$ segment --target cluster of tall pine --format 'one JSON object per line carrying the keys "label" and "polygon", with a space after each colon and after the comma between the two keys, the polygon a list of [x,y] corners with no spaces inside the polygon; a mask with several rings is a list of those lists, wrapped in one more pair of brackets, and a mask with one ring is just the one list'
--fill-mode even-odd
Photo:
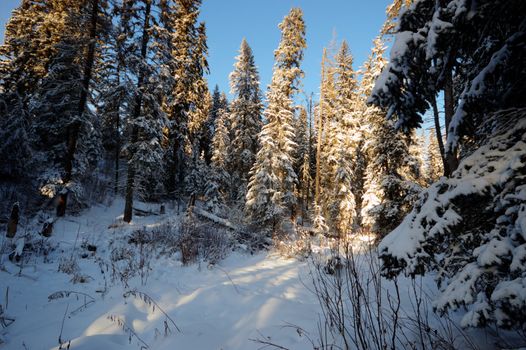
{"label": "cluster of tall pine", "polygon": [[[266,122],[259,136],[260,147],[254,166],[251,170],[245,209],[251,222],[272,231],[287,231],[290,224],[309,222],[317,232],[339,237],[362,230],[383,235],[398,225],[411,208],[423,186],[443,175],[436,162],[440,156],[434,134],[428,133],[430,141],[425,140],[414,133],[404,133],[395,128],[394,123],[386,119],[386,113],[377,107],[367,105],[366,101],[386,63],[384,56],[386,33],[375,38],[370,56],[359,71],[353,70],[353,58],[347,43],[343,41],[338,49],[332,48],[324,50],[322,58],[320,96],[316,104],[309,97],[304,105],[298,104],[299,80],[304,76],[300,66],[305,46],[305,27],[300,10],[294,8],[280,25],[283,36],[276,52],[272,81],[267,92],[268,106],[264,113]],[[395,19],[390,17],[387,22],[392,23]]]}
{"label": "cluster of tall pine", "polygon": [[[5,180],[23,181],[46,197],[58,199],[57,215],[63,215],[68,205],[83,204],[87,192],[98,186],[105,187],[99,191],[123,193],[126,199],[124,221],[131,221],[134,196],[150,199],[180,195],[196,184],[187,185],[183,182],[203,154],[209,162],[213,114],[210,110],[211,100],[204,74],[208,71],[206,33],[205,24],[198,22],[200,0],[124,0],[120,1],[98,0],[23,0],[21,5],[14,11],[6,27],[4,44],[0,48],[0,121],[3,141],[0,147],[0,157],[4,160],[0,175]],[[99,180],[112,172],[114,179]]]}
{"label": "cluster of tall pine", "polygon": [[[353,58],[346,42],[324,51],[322,60],[320,98],[300,103],[303,55],[306,48],[306,27],[301,9],[294,7],[279,25],[281,40],[276,50],[272,79],[264,97],[260,89],[259,75],[252,50],[246,40],[242,41],[230,78],[231,102],[217,86],[211,93],[204,75],[208,72],[206,26],[198,20],[201,0],[82,0],[25,0],[14,12],[6,28],[4,44],[0,48],[0,121],[3,141],[0,147],[0,157],[5,160],[0,175],[5,180],[22,182],[43,198],[55,198],[58,215],[64,215],[67,207],[83,205],[87,194],[95,189],[105,193],[112,192],[125,196],[124,221],[132,221],[134,198],[153,201],[178,198],[202,202],[208,211],[226,216],[233,207],[244,213],[250,225],[268,232],[290,229],[291,224],[311,222],[318,231],[339,236],[364,228],[382,234],[389,232],[410,209],[421,186],[441,175],[437,168],[437,142],[422,142],[417,135],[400,133],[382,110],[365,104],[377,78],[386,64],[384,42],[388,29],[374,41],[372,52],[360,71],[353,71]],[[426,143],[430,148],[429,155],[424,155]]]}

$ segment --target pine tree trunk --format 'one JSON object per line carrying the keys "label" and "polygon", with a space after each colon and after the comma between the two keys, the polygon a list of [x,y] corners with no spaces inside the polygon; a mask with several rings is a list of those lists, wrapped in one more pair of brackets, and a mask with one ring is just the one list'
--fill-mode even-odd
{"label": "pine tree trunk", "polygon": [[65,215],[67,203],[68,194],[67,190],[63,190],[63,192],[59,193],[58,198],[57,196],[56,216],[58,217],[62,217]]}
{"label": "pine tree trunk", "polygon": [[14,238],[17,232],[17,227],[19,220],[19,207],[18,203],[15,203],[12,208],[7,227],[6,237],[9,238]]}
{"label": "pine tree trunk", "polygon": [[448,165],[446,158],[445,150],[442,135],[439,116],[439,113],[435,97],[433,97],[432,102],[433,113],[434,117],[435,131],[438,144],[443,165],[444,172],[444,176],[449,177],[451,173],[451,171]]}
{"label": "pine tree trunk", "polygon": [[[115,130],[116,142],[114,158],[114,170],[115,174],[114,192],[116,196],[118,194],[119,174],[119,170],[120,164],[119,162],[121,146],[120,133],[119,129],[120,127],[120,105],[115,114]],[[117,71],[117,82],[120,86],[120,77],[121,65],[120,62]]]}
{"label": "pine tree trunk", "polygon": [[176,190],[179,185],[181,185],[183,176],[181,150],[182,145],[179,133],[182,131],[177,129],[177,125],[181,123],[183,117],[184,109],[181,105],[175,105],[172,113],[171,120],[175,122],[173,127],[171,131],[172,147],[172,158],[170,162],[170,168],[168,172],[167,187],[169,193],[173,196],[175,196]]}
{"label": "pine tree trunk", "polygon": [[[321,148],[323,127],[322,116],[322,111],[320,106],[320,111],[318,117],[318,133],[317,137],[316,160],[316,166],[315,189],[315,205],[320,205],[320,178],[321,174],[320,173],[321,169],[320,163],[321,165]],[[321,98],[320,101],[321,102]]]}
{"label": "pine tree trunk", "polygon": [[[135,179],[136,171],[135,164],[133,164],[134,148],[135,144],[138,140],[138,136],[139,132],[138,127],[135,123],[133,127],[130,143],[132,147],[130,150],[128,162],[127,180],[125,204],[123,220],[129,223],[132,219],[132,215]],[[151,0],[146,0],[145,16],[144,21],[141,44],[141,57],[144,61],[147,56],[147,47],[149,39],[149,35],[151,4]],[[141,90],[145,79],[144,70],[140,70],[137,82],[137,93],[135,97],[135,103],[133,113],[130,120],[135,121],[140,116],[142,101],[142,97]]]}
{"label": "pine tree trunk", "polygon": [[[125,206],[124,210],[123,221],[127,222],[131,222],[133,211],[132,213],[133,205],[134,189],[135,171],[135,167],[132,160],[133,154],[130,153],[128,161],[127,180],[126,192],[125,197]],[[135,125],[131,137],[131,142],[137,142],[138,134],[138,130]]]}
{"label": "pine tree trunk", "polygon": [[450,123],[454,113],[454,103],[453,88],[452,73],[450,70],[446,75],[444,83],[444,99],[445,117],[445,121],[446,135],[448,134],[449,130]]}
{"label": "pine tree trunk", "polygon": [[321,80],[322,84],[319,103],[318,128],[317,143],[316,166],[315,191],[315,205],[320,206],[320,194],[321,160],[322,135],[323,133],[323,112],[324,94],[324,90],[323,85],[325,81],[325,72],[327,52],[324,48],[323,53],[321,66],[322,66]]}
{"label": "pine tree trunk", "polygon": [[[454,112],[453,80],[452,77],[452,71],[451,69],[446,73],[446,78],[444,84],[444,98],[445,116],[446,136],[449,131],[449,126],[453,116]],[[457,154],[457,148],[455,147],[454,149],[450,149],[446,152],[445,157],[445,161],[447,164],[447,168],[449,172],[448,177],[458,166],[459,161]]]}
{"label": "pine tree trunk", "polygon": [[310,98],[309,96],[308,128],[308,152],[309,172],[307,182],[306,190],[305,209],[307,212],[309,209],[309,205],[311,188],[311,184],[310,180],[312,179],[311,175],[311,171],[310,164],[311,166],[312,142],[312,114],[313,111],[312,92]]}

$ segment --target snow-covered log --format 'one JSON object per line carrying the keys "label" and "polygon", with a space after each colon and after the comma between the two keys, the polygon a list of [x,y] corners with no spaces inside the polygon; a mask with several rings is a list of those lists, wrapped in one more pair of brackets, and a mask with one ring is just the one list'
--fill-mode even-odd
{"label": "snow-covered log", "polygon": [[197,215],[205,218],[215,223],[237,231],[238,227],[226,219],[219,217],[218,216],[194,206],[189,209],[193,212],[193,213]]}

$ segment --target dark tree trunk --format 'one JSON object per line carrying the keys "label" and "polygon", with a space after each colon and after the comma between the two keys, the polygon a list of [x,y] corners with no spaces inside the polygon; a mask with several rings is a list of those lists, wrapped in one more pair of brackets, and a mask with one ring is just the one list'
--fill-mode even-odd
{"label": "dark tree trunk", "polygon": [[[133,200],[134,192],[134,185],[136,170],[132,160],[134,155],[134,145],[137,141],[139,132],[137,125],[134,125],[133,128],[130,142],[132,146],[129,153],[127,181],[124,213],[123,220],[129,223],[132,219]],[[147,47],[149,39],[149,35],[151,4],[151,0],[147,0],[146,3],[144,22],[141,43],[141,57],[144,61],[147,56]],[[137,84],[137,93],[135,97],[135,103],[131,120],[134,121],[140,116],[142,101],[142,97],[141,90],[145,79],[144,70],[140,69]]]}
{"label": "dark tree trunk", "polygon": [[56,212],[56,216],[58,217],[62,217],[65,215],[67,202],[68,194],[69,193],[65,190],[60,193],[59,194],[57,198]]}
{"label": "dark tree trunk", "polygon": [[[85,62],[81,93],[79,101],[79,105],[77,114],[80,117],[85,113],[89,91],[89,84],[91,79],[95,56],[95,50],[97,33],[98,9],[99,0],[92,0],[92,4],[91,23],[88,48]],[[68,127],[67,135],[67,146],[64,164],[64,174],[63,183],[68,184],[72,179],[73,163],[75,155],[80,128],[80,122],[77,121]],[[57,207],[57,216],[64,216],[67,206],[68,192],[60,195],[60,199],[59,203],[61,207]]]}
{"label": "dark tree trunk", "polygon": [[18,203],[15,203],[12,208],[7,227],[6,237],[9,238],[14,238],[17,232],[17,227],[19,220],[19,207]]}
{"label": "dark tree trunk", "polygon": [[[119,184],[119,173],[120,161],[119,163],[120,158],[121,144],[120,133],[119,128],[120,130],[120,102],[115,115],[115,133],[116,141],[114,159],[114,170],[115,174],[114,185],[114,192],[116,196],[118,194]],[[117,79],[118,85],[120,85],[120,62],[117,71]]]}
{"label": "dark tree trunk", "polygon": [[174,106],[171,117],[173,124],[173,126],[170,134],[172,151],[172,158],[169,162],[169,168],[167,182],[167,190],[172,197],[175,197],[177,187],[181,185],[183,181],[183,164],[182,153],[183,141],[180,136],[182,132],[180,125],[183,125],[184,121],[184,113],[185,107],[179,104]]}
{"label": "dark tree trunk", "polygon": [[438,144],[442,161],[444,172],[444,176],[449,177],[451,173],[449,166],[446,160],[445,151],[442,135],[438,109],[436,99],[437,98],[433,97],[432,102],[433,113],[434,117],[435,131]]}
{"label": "dark tree trunk", "polygon": [[445,75],[444,86],[444,98],[445,118],[446,136],[449,130],[449,126],[454,113],[454,102],[453,89],[452,72],[450,71]]}
{"label": "dark tree trunk", "polygon": [[[454,113],[455,105],[453,93],[453,87],[452,70],[450,69],[447,73],[445,78],[444,85],[444,97],[445,117],[446,135],[448,135],[450,123],[452,119]],[[446,152],[445,157],[445,161],[447,164],[449,172],[449,176],[458,166],[459,161],[457,154],[457,147],[453,148],[455,149],[450,149]]]}
{"label": "dark tree trunk", "polygon": [[[132,218],[133,201],[134,193],[135,168],[135,167],[132,163],[133,154],[130,154],[128,159],[127,182],[125,198],[125,205],[123,219],[126,222],[131,222]],[[135,125],[132,132],[131,141],[136,143],[138,136],[138,131]]]}

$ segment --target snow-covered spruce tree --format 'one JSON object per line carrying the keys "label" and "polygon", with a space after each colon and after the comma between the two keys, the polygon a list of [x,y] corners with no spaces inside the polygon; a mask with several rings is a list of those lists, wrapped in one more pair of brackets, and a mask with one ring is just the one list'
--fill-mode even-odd
{"label": "snow-covered spruce tree", "polygon": [[327,222],[337,236],[342,237],[348,233],[355,216],[355,202],[352,187],[353,172],[351,168],[353,161],[354,152],[358,146],[360,138],[357,121],[353,113],[356,97],[356,82],[352,65],[352,59],[347,44],[343,42],[332,65],[322,68],[323,76],[321,91],[320,110],[321,116],[325,121],[325,130],[323,130],[320,162],[320,201],[321,215],[325,216]]}
{"label": "snow-covered spruce tree", "polygon": [[230,197],[230,189],[232,185],[230,173],[227,171],[228,165],[228,152],[231,146],[230,133],[227,127],[229,119],[228,102],[225,94],[221,94],[219,99],[216,103],[217,108],[215,122],[215,130],[212,142],[212,157],[210,173],[207,179],[205,195],[206,203],[208,209],[215,213],[219,213]]}
{"label": "snow-covered spruce tree", "polygon": [[31,158],[31,151],[29,139],[29,132],[31,120],[29,116],[29,99],[45,74],[50,58],[42,54],[42,50],[36,50],[36,41],[40,42],[48,47],[54,49],[54,44],[46,42],[41,29],[46,17],[46,12],[49,5],[41,4],[26,0],[22,2],[20,6],[14,10],[6,26],[4,34],[4,42],[0,47],[0,137],[3,141],[0,147],[0,157],[3,161],[3,165],[0,170],[0,176],[18,179],[28,176],[25,170],[29,169]]}
{"label": "snow-covered spruce tree", "polygon": [[[437,92],[444,91],[444,105],[447,142],[445,149],[445,169],[446,175],[456,168],[458,150],[463,151],[473,143],[474,125],[480,125],[482,120],[488,113],[504,107],[514,107],[524,105],[521,97],[526,89],[521,83],[526,75],[522,66],[513,63],[523,61],[526,55],[522,45],[524,41],[524,3],[520,1],[482,1],[473,6],[467,1],[446,1],[438,3],[432,0],[420,0],[413,3],[400,17],[389,64],[378,81],[370,100],[387,111],[388,117],[396,118],[398,127],[408,129],[418,127],[422,121],[421,115],[431,106],[435,110]],[[436,131],[441,129],[435,125]]]}
{"label": "snow-covered spruce tree", "polygon": [[413,210],[396,229],[383,239],[379,247],[383,265],[383,275],[392,276],[403,272],[408,275],[422,274],[428,271],[436,271],[440,294],[432,306],[441,313],[462,308],[467,310],[461,322],[462,327],[471,326],[480,327],[495,323],[498,327],[524,330],[526,317],[526,225],[526,143],[526,108],[505,110],[488,117],[476,133],[485,136],[478,149],[463,159],[451,178],[443,177],[423,192]]}
{"label": "snow-covered spruce tree", "polygon": [[[433,2],[420,0],[401,15],[399,31],[396,35],[397,49],[391,53],[391,63],[376,87],[373,101],[386,108],[391,108],[401,127],[410,127],[416,119],[400,113],[395,104],[404,102],[394,96],[406,91],[407,78],[415,78],[417,72],[424,71],[428,77],[437,72],[437,79],[426,81],[434,88],[446,88],[448,80],[453,80],[455,94],[452,105],[445,102],[447,135],[446,156],[460,150],[460,165],[449,179],[442,178],[423,193],[412,213],[385,240],[381,246],[385,274],[391,276],[404,270],[409,274],[422,273],[430,269],[438,269],[443,295],[435,304],[439,312],[465,305],[469,309],[462,322],[464,326],[482,326],[493,323],[500,327],[516,327],[523,330],[525,325],[524,273],[521,267],[524,263],[524,228],[522,215],[524,204],[524,142],[524,98],[525,88],[522,82],[526,76],[522,62],[525,58],[524,3],[520,1],[481,1],[474,4],[464,1]],[[417,40],[425,49],[425,59],[415,71],[412,66],[403,64],[414,52],[408,47]],[[417,87],[412,94],[432,104],[425,86]],[[386,247],[394,241],[401,242],[395,247]],[[403,248],[409,239],[412,244]]]}
{"label": "snow-covered spruce tree", "polygon": [[322,76],[320,88],[320,99],[318,107],[318,118],[322,125],[321,129],[319,129],[321,145],[319,151],[319,174],[316,175],[319,179],[319,205],[322,210],[322,214],[328,220],[328,200],[331,195],[330,187],[333,182],[331,168],[339,161],[333,156],[331,159],[331,151],[336,150],[337,139],[336,135],[339,126],[337,121],[336,110],[336,91],[334,67],[328,56],[326,48],[324,49],[322,60]]}
{"label": "snow-covered spruce tree", "polygon": [[295,141],[297,145],[294,158],[294,169],[298,177],[298,185],[297,189],[302,219],[304,218],[310,206],[312,181],[311,157],[312,149],[311,151],[312,145],[310,137],[309,123],[306,109],[302,105],[299,109],[299,115],[295,122],[295,128],[296,132],[295,137]]}
{"label": "snow-covered spruce tree", "polygon": [[187,157],[201,153],[197,150],[191,150],[200,144],[195,141],[207,117],[203,103],[207,102],[203,95],[207,90],[207,84],[202,75],[208,70],[208,64],[206,58],[207,53],[205,23],[198,23],[199,9],[202,0],[175,0],[173,6],[166,6],[170,9],[166,12],[165,19],[172,29],[168,46],[171,51],[172,60],[169,66],[170,76],[175,77],[173,83],[168,87],[170,91],[166,103],[166,110],[169,120],[168,144],[165,156],[166,178],[166,188],[169,194],[181,193],[186,167]]}
{"label": "snow-covered spruce tree", "polygon": [[[409,164],[410,160],[408,136],[401,133],[396,130],[393,122],[385,117],[385,113],[375,106],[366,106],[362,116],[367,120],[369,132],[365,146],[368,158],[366,173],[365,189],[362,211],[363,225],[381,236],[385,235],[398,225],[406,214],[410,211],[420,187],[413,182],[414,174],[406,173],[410,169]],[[361,84],[361,94],[366,97],[386,62],[382,55],[385,49],[381,38],[375,38],[374,47],[366,63]]]}
{"label": "snow-covered spruce tree", "polygon": [[281,32],[281,40],[277,49],[274,53],[275,61],[272,80],[267,93],[268,105],[265,115],[267,121],[259,135],[260,149],[257,154],[255,163],[251,171],[246,200],[245,208],[251,222],[263,228],[279,229],[285,218],[294,216],[296,202],[295,187],[297,180],[297,176],[293,168],[293,155],[295,148],[293,123],[294,117],[294,109],[292,97],[298,87],[299,80],[303,74],[300,66],[303,56],[303,51],[306,46],[305,37],[305,26],[301,9],[294,7],[279,25]]}
{"label": "snow-covered spruce tree", "polygon": [[[65,14],[57,2],[46,2],[30,0],[23,0],[18,8],[14,10],[6,26],[4,36],[4,42],[0,47],[0,76],[1,92],[4,97],[15,94],[27,100],[33,93],[48,70],[50,62],[55,56],[56,50],[56,45],[64,35],[64,27],[69,22],[65,20]],[[27,101],[25,103],[27,109]]]}
{"label": "snow-covered spruce tree", "polygon": [[212,166],[226,170],[227,164],[228,149],[231,143],[230,138],[229,131],[226,126],[227,122],[228,114],[228,110],[225,108],[221,108],[218,112],[215,125],[215,131],[212,143],[212,148],[213,152],[212,159]]}
{"label": "snow-covered spruce tree", "polygon": [[129,139],[125,147],[128,157],[128,163],[124,214],[123,221],[131,222],[134,196],[137,186],[148,184],[150,191],[157,189],[162,180],[161,168],[163,151],[161,146],[166,117],[161,107],[161,96],[163,92],[160,87],[160,78],[150,58],[155,57],[155,50],[159,48],[156,44],[156,37],[151,38],[152,18],[152,0],[145,0],[135,4],[134,16],[130,20],[135,23],[129,28],[135,28],[140,32],[134,34],[140,37],[138,44],[127,54],[128,68],[136,78],[136,84],[132,92],[133,98],[130,103],[129,114],[127,121],[128,135]]}
{"label": "snow-covered spruce tree", "polygon": [[355,170],[362,171],[356,167],[362,164],[356,161],[360,158],[362,136],[360,123],[357,117],[357,83],[352,65],[353,59],[347,43],[343,41],[338,52],[335,57],[335,81],[337,93],[335,111],[337,129],[335,135],[337,140],[335,144],[336,148],[333,153],[338,161],[333,173],[334,179],[332,205],[333,219],[339,235],[342,236],[348,233],[355,219],[356,209],[355,192],[360,193],[360,188],[352,188],[360,186],[360,182],[354,183],[353,181],[356,177]]}
{"label": "snow-covered spruce tree", "polygon": [[425,160],[426,150],[425,143],[426,143],[424,130],[420,135],[415,131],[409,135],[409,153],[406,167],[403,172],[407,174],[407,178],[421,186],[425,186],[427,184],[425,168]]}
{"label": "snow-covered spruce tree", "polygon": [[82,192],[83,177],[95,166],[101,152],[99,129],[97,121],[88,105],[92,97],[90,85],[96,60],[97,40],[105,29],[101,24],[101,6],[105,2],[97,0],[85,1],[66,1],[54,3],[52,18],[62,15],[64,32],[55,48],[55,55],[50,63],[49,70],[31,100],[31,113],[35,118],[32,126],[34,143],[41,151],[39,162],[41,174],[40,178],[41,192],[49,196],[61,195],[56,215],[64,215],[67,203],[68,193],[73,192],[74,198],[78,200]]}
{"label": "snow-covered spruce tree", "polygon": [[253,166],[258,148],[258,142],[257,138],[262,126],[261,115],[262,107],[261,94],[259,86],[259,76],[252,51],[246,40],[243,38],[240,49],[239,54],[236,58],[233,71],[230,75],[230,82],[231,92],[234,97],[230,106],[230,116],[232,140],[229,151],[229,171],[236,185],[232,192],[233,199],[244,199],[250,170]]}
{"label": "snow-covered spruce tree", "polygon": [[[322,54],[321,69],[320,99],[316,109],[316,130],[317,134],[316,151],[315,191],[315,214],[315,222],[319,223],[323,222],[326,227],[328,212],[328,203],[327,199],[330,195],[329,187],[332,181],[330,174],[329,154],[331,147],[330,143],[336,141],[332,134],[336,127],[334,123],[335,114],[336,94],[334,79],[334,70],[332,64],[329,60],[327,50],[325,47]],[[336,163],[336,159],[332,159],[332,163]],[[317,230],[322,231],[321,228],[316,227]]]}
{"label": "snow-covered spruce tree", "polygon": [[125,125],[125,115],[129,107],[132,98],[131,94],[134,89],[126,58],[126,52],[132,49],[134,44],[130,36],[133,32],[130,27],[133,7],[131,1],[124,1],[113,5],[109,9],[113,22],[101,47],[101,61],[94,73],[96,83],[93,89],[97,91],[96,106],[100,118],[102,141],[105,153],[104,157],[109,167],[114,173],[114,193],[117,194],[122,185],[120,164]]}
{"label": "snow-covered spruce tree", "polygon": [[215,130],[215,122],[217,118],[217,112],[218,108],[217,105],[220,94],[218,85],[216,84],[212,93],[208,90],[207,105],[208,115],[207,115],[202,127],[202,133],[200,149],[203,154],[206,165],[210,165],[213,153],[212,146],[212,142]]}

